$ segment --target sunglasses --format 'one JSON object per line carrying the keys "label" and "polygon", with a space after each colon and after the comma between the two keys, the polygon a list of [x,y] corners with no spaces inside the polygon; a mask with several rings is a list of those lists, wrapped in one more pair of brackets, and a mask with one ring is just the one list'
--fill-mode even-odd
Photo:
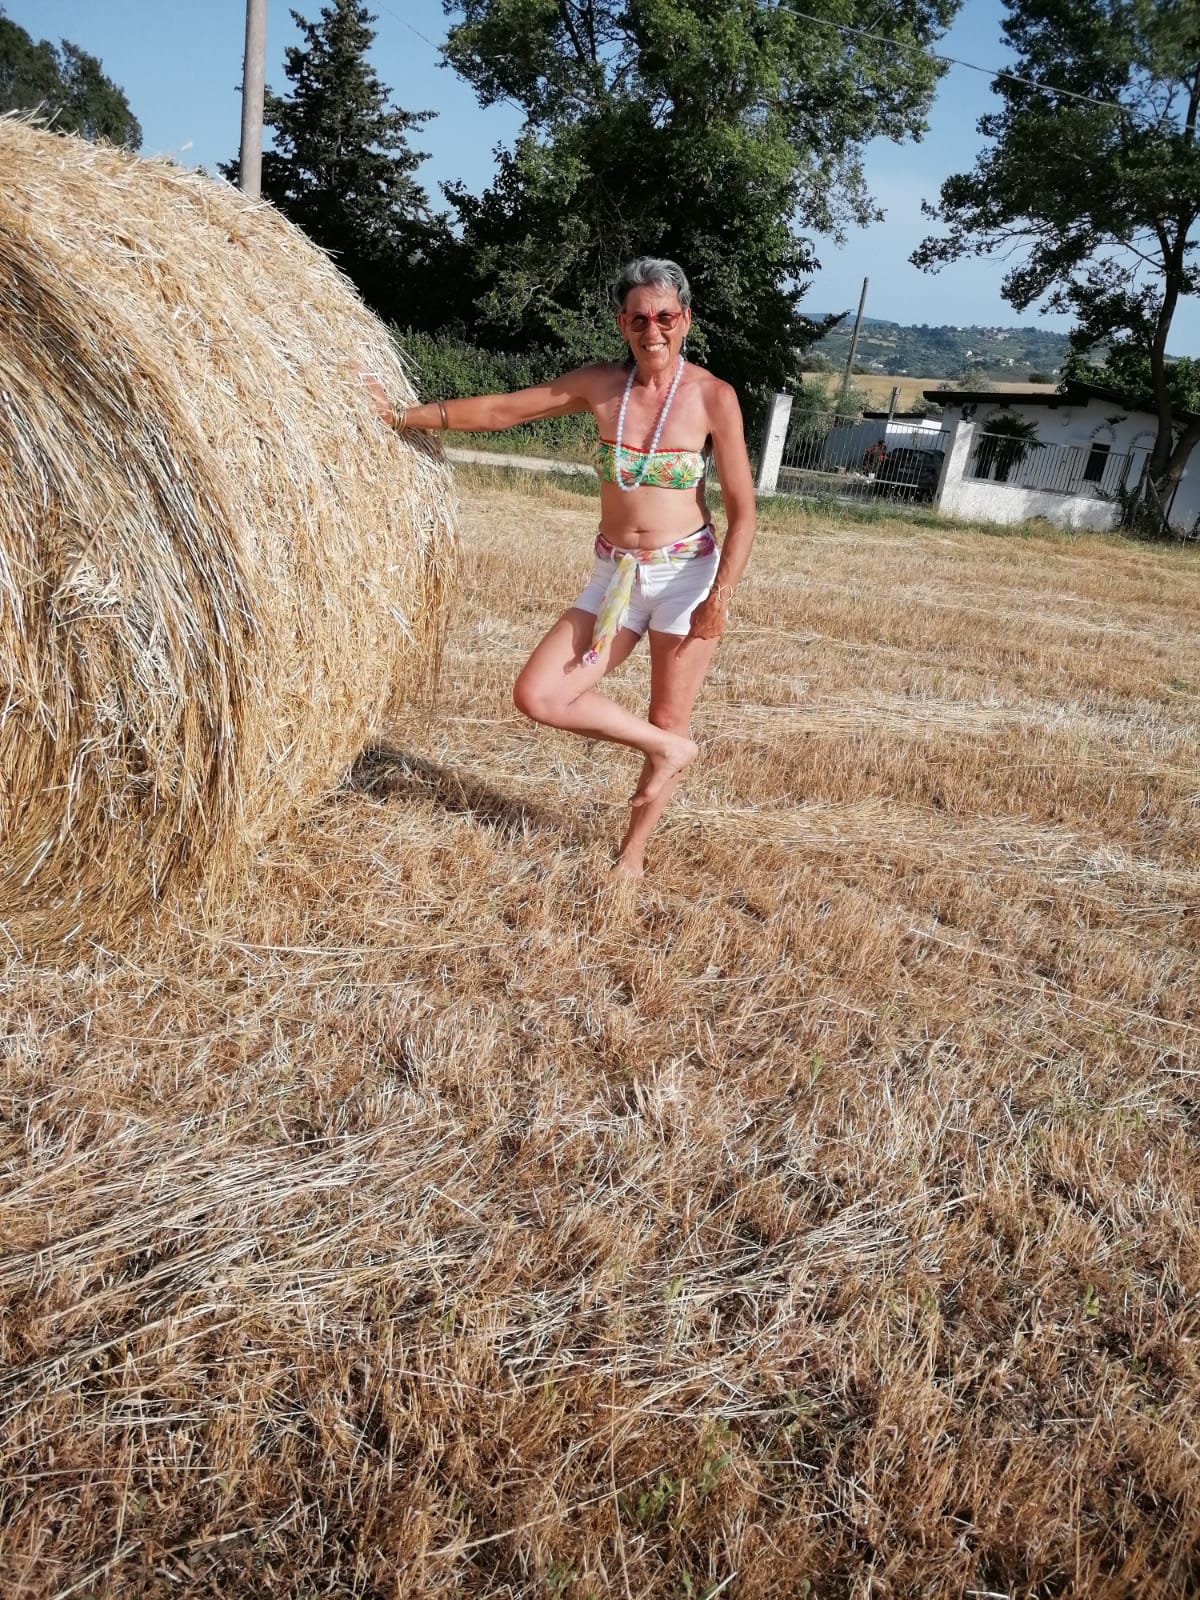
{"label": "sunglasses", "polygon": [[644,333],[652,322],[663,332],[671,332],[684,314],[682,310],[673,311],[663,310],[649,316],[640,313],[629,316],[628,320],[631,331],[637,334]]}

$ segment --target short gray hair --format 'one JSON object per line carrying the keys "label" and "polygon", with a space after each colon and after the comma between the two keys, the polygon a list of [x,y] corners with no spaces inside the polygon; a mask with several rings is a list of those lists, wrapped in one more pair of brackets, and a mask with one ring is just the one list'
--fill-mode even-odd
{"label": "short gray hair", "polygon": [[677,295],[681,309],[689,309],[691,302],[691,291],[686,275],[677,263],[667,259],[642,256],[631,261],[623,270],[614,290],[614,297],[618,310],[623,310],[629,294],[636,288],[647,286],[673,290]]}

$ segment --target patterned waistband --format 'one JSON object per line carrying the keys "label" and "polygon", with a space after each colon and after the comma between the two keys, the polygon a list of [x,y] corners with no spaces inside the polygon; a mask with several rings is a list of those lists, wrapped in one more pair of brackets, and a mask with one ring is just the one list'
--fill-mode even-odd
{"label": "patterned waistband", "polygon": [[619,560],[626,556],[631,557],[640,565],[683,560],[708,556],[717,548],[711,525],[705,525],[693,535],[667,546],[643,550],[629,550],[612,545],[603,535],[598,534],[594,546],[595,554],[601,558]]}

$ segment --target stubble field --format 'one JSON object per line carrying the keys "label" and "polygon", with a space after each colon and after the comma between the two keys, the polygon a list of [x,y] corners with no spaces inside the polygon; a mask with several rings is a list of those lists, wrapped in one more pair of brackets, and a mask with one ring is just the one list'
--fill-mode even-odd
{"label": "stubble field", "polygon": [[[652,847],[646,885],[613,884],[605,872],[637,760],[524,723],[507,697],[517,666],[587,571],[595,504],[558,490],[516,490],[464,478],[464,571],[435,707],[396,725],[319,815],[268,851],[236,905],[178,909],[124,944],[4,968],[0,1089],[0,1594],[18,1596],[818,1597],[1183,1596],[1200,1591],[1200,1257],[1198,936],[1200,932],[1200,554],[1096,538],[1032,537],[769,514],[695,723],[704,753]],[[613,691],[641,703],[646,662],[636,657]]]}

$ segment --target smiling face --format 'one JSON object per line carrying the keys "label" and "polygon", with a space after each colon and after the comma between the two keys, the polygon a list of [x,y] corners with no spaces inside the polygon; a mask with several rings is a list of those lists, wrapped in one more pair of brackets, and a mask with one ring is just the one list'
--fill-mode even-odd
{"label": "smiling face", "polygon": [[636,287],[627,296],[624,307],[618,314],[618,325],[623,338],[628,342],[639,369],[648,376],[674,369],[691,321],[691,311],[681,309],[677,291],[673,288],[650,284]]}

